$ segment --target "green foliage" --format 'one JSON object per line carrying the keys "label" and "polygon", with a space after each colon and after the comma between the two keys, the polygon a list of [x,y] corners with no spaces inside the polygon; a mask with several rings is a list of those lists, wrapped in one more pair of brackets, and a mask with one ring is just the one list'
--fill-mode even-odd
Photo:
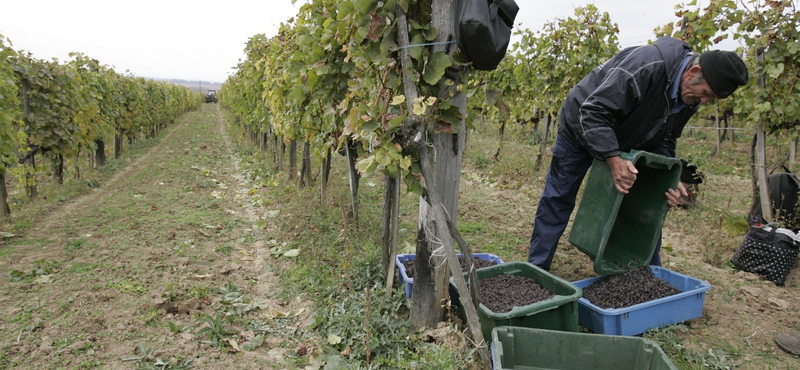
{"label": "green foliage", "polygon": [[120,281],[110,282],[109,286],[122,293],[131,294],[131,293],[135,294],[140,295],[147,293],[148,289],[141,283],[137,281],[128,279],[124,279]]}
{"label": "green foliage", "polygon": [[608,13],[602,13],[592,4],[575,8],[575,17],[554,20],[546,23],[542,29],[536,32],[526,29],[516,31],[516,35],[522,38],[511,47],[508,54],[495,71],[479,73],[473,76],[472,85],[481,86],[481,91],[470,104],[485,111],[490,122],[528,123],[545,115],[556,116],[569,90],[590,71],[615,54],[619,50],[617,38],[618,30],[616,24],[611,22]]}
{"label": "green foliage", "polygon": [[64,247],[67,250],[71,251],[75,251],[81,249],[87,245],[85,239],[81,238],[77,239],[76,239],[68,241]]}
{"label": "green foliage", "polygon": [[[278,35],[268,39],[263,35],[252,36],[245,50],[247,58],[226,82],[220,92],[220,103],[231,109],[238,121],[252,133],[273,133],[286,143],[293,139],[308,142],[317,158],[323,158],[331,148],[339,148],[349,140],[355,142],[361,162],[357,168],[363,172],[381,171],[394,176],[403,171],[412,188],[418,188],[418,166],[413,165],[415,158],[403,148],[404,137],[416,134],[416,127],[406,126],[405,118],[411,113],[401,104],[405,99],[402,89],[402,72],[411,77],[420,93],[419,99],[412,102],[414,115],[421,116],[429,131],[456,132],[462,115],[448,101],[457,91],[444,75],[454,64],[444,48],[409,47],[413,68],[403,71],[399,66],[400,50],[397,38],[397,2],[362,0],[357,1],[313,0],[301,7],[298,14],[288,23],[282,24]],[[408,14],[410,44],[416,45],[435,41],[439,35],[431,25],[431,3],[427,1],[399,3]]]}
{"label": "green foliage", "polygon": [[[193,93],[184,87],[117,74],[113,69],[80,53],[69,54],[74,59],[66,63],[38,60],[28,53],[17,53],[6,45],[6,39],[0,34],[0,174],[5,174],[8,167],[22,159],[41,154],[67,160],[76,159],[83,152],[97,149],[97,141],[108,141],[115,132],[131,137],[152,132],[159,127],[171,122],[180,114],[198,107],[201,97],[198,93]],[[37,167],[20,171],[32,180],[36,178]]]}
{"label": "green foliage", "polygon": [[744,234],[747,230],[749,226],[746,217],[739,215],[728,215],[723,218],[722,227],[723,230],[732,235],[739,235]]}
{"label": "green foliage", "polygon": [[215,251],[222,254],[229,256],[230,256],[232,252],[234,247],[231,245],[229,245],[225,244],[227,245],[222,245],[216,248]]}
{"label": "green foliage", "polygon": [[200,298],[204,298],[208,297],[209,292],[209,288],[207,286],[203,285],[196,285],[198,286],[193,286],[190,292],[190,296],[193,297]]}
{"label": "green foliage", "polygon": [[[18,88],[15,82],[12,61],[16,55],[15,51],[6,45],[7,40],[0,34],[0,175],[4,174],[7,165],[13,161],[13,156],[21,144],[25,139],[18,127],[18,121],[21,111],[17,97],[18,92]],[[0,202],[0,206],[4,206],[4,202]]]}
{"label": "green foliage", "polygon": [[725,348],[710,348],[706,351],[702,352],[694,348],[689,347],[684,344],[684,340],[678,336],[678,333],[685,333],[689,332],[689,328],[684,325],[680,324],[656,330],[651,330],[643,335],[647,338],[656,341],[660,346],[680,368],[699,369],[729,370],[738,367],[733,358],[739,357],[737,351],[729,346]]}
{"label": "green foliage", "polygon": [[9,273],[9,280],[15,282],[19,281],[28,282],[32,281],[38,277],[49,275],[51,275],[58,271],[60,263],[53,261],[41,260],[36,261],[28,273],[17,270],[11,270]]}
{"label": "green foliage", "polygon": [[231,315],[238,315],[240,316],[254,309],[259,308],[259,305],[250,301],[239,288],[230,282],[229,281],[226,285],[218,289],[218,293],[223,295],[215,301],[221,303],[221,309],[225,310],[226,314]]}
{"label": "green foliage", "polygon": [[[193,359],[182,356],[165,360],[158,358],[153,359],[153,355],[155,352],[155,348],[149,348],[142,343],[140,343],[134,350],[134,355],[125,356],[120,359],[124,362],[133,361],[137,365],[136,369],[186,370],[192,368],[191,363]],[[150,361],[154,361],[151,363],[147,363]]]}
{"label": "green foliage", "polygon": [[157,310],[151,307],[148,311],[138,318],[147,326],[156,326],[160,325],[158,320],[159,314]]}
{"label": "green foliage", "polygon": [[[800,96],[795,93],[800,72],[800,47],[796,41],[800,36],[800,31],[796,26],[800,21],[800,13],[792,0],[749,0],[738,2],[727,0],[713,0],[703,9],[695,2],[676,7],[676,16],[683,17],[679,24],[686,29],[675,31],[672,23],[655,30],[659,34],[671,34],[686,41],[698,51],[702,52],[732,35],[734,39],[744,46],[740,51],[748,66],[751,82],[746,86],[738,89],[733,97],[718,102],[712,110],[720,112],[730,108],[747,123],[754,125],[764,122],[767,132],[797,126],[800,121]],[[756,82],[763,75],[765,79],[764,87],[760,87]],[[788,130],[792,137],[797,137],[796,130]]]}
{"label": "green foliage", "polygon": [[[424,343],[419,333],[414,332],[405,318],[409,313],[406,299],[402,289],[395,289],[391,297],[386,296],[383,287],[385,277],[381,272],[379,265],[370,261],[374,256],[362,261],[356,261],[352,273],[353,290],[342,291],[337,285],[329,285],[322,287],[321,297],[323,302],[317,307],[325,307],[317,311],[314,327],[325,339],[323,351],[329,354],[328,362],[341,362],[344,368],[360,368],[358,364],[345,367],[345,363],[370,363],[370,368],[404,369],[408,368],[423,369],[460,368],[472,362],[472,351],[443,347],[439,345]],[[347,360],[337,355],[343,351],[351,353]]]}
{"label": "green foliage", "polygon": [[476,155],[474,162],[475,167],[479,169],[485,169],[490,165],[493,163],[493,159],[489,156],[481,153],[481,154]]}
{"label": "green foliage", "polygon": [[198,319],[202,323],[208,324],[197,331],[198,336],[210,338],[200,342],[207,343],[216,348],[222,347],[223,345],[222,341],[232,336],[234,333],[225,326],[225,317],[221,316],[221,312],[217,311],[213,317],[210,315],[205,313],[201,313]]}
{"label": "green foliage", "polygon": [[170,330],[173,334],[177,334],[181,333],[184,329],[184,328],[170,321],[167,325]]}

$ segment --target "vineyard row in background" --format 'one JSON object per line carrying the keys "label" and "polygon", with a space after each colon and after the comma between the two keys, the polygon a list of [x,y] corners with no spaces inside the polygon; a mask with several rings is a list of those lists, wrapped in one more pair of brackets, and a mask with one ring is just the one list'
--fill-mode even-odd
{"label": "vineyard row in background", "polygon": [[[263,137],[259,140],[306,146],[319,158],[326,158],[333,149],[352,153],[352,168],[362,172],[377,170],[394,177],[401,172],[410,188],[421,193],[418,159],[409,136],[416,135],[410,116],[422,121],[429,133],[457,133],[467,116],[483,116],[503,133],[506,124],[524,124],[546,138],[552,137],[557,125],[557,114],[570,88],[583,76],[619,51],[617,24],[593,5],[576,8],[574,17],[553,20],[537,31],[526,29],[516,31],[520,37],[496,71],[470,71],[460,54],[449,46],[441,52],[433,46],[415,46],[437,42],[438,30],[431,25],[437,2],[312,0],[271,38],[262,34],[251,37],[245,49],[247,57],[221,88],[220,100],[253,135]],[[700,53],[726,38],[732,38],[744,46],[739,51],[751,72],[751,82],[732,97],[701,108],[697,116],[718,119],[720,127],[762,129],[796,137],[796,127],[800,119],[800,100],[795,92],[800,69],[800,47],[796,25],[800,18],[793,1],[747,1],[712,1],[709,6],[681,5],[676,8],[677,21],[654,29],[655,36],[671,36],[683,39]],[[399,8],[408,14],[408,47],[400,47]],[[408,97],[402,78],[409,78],[419,92],[418,97]],[[461,93],[468,97],[465,110],[459,110],[450,99]],[[540,168],[547,140],[542,140],[535,166]],[[407,50],[411,61],[409,68],[401,65],[401,50]]]}
{"label": "vineyard row in background", "polygon": [[114,157],[118,158],[125,142],[132,143],[146,136],[153,136],[182,114],[199,106],[203,98],[201,94],[175,85],[117,73],[110,67],[79,53],[71,54],[72,60],[64,63],[36,59],[29,53],[13,50],[11,42],[0,35],[0,217],[7,217],[11,214],[5,177],[10,176],[24,187],[28,199],[37,199],[37,179],[46,173],[52,173],[55,182],[63,183],[65,162],[75,167],[75,176],[80,176],[80,168],[102,167],[106,161],[106,151],[110,149],[112,140]]}

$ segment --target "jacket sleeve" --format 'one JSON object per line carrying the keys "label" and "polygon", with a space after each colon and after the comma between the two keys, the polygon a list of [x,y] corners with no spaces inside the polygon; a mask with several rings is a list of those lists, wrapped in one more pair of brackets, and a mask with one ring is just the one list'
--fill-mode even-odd
{"label": "jacket sleeve", "polygon": [[608,157],[620,155],[619,145],[614,130],[614,122],[618,119],[625,116],[639,105],[646,94],[646,89],[653,85],[654,69],[647,65],[641,65],[641,61],[636,58],[630,58],[631,62],[624,61],[613,66],[608,65],[603,68],[610,68],[595,89],[589,93],[579,110],[579,119],[580,129],[591,155],[602,160]]}

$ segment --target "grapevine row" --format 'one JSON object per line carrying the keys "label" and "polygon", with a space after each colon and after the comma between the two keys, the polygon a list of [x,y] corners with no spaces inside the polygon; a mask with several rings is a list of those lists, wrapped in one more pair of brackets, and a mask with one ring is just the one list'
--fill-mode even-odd
{"label": "grapevine row", "polygon": [[[495,72],[468,73],[470,69],[449,38],[433,26],[443,8],[454,7],[455,1],[311,0],[272,37],[258,35],[251,38],[246,49],[247,57],[223,86],[219,100],[234,113],[235,119],[258,139],[295,148],[298,141],[324,162],[334,148],[346,153],[351,162],[351,186],[358,181],[353,169],[361,173],[377,171],[384,173],[386,190],[391,187],[390,177],[402,176],[409,190],[430,196],[433,189],[422,187],[434,183],[423,168],[429,167],[423,155],[429,145],[437,163],[455,163],[442,158],[447,152],[437,145],[437,134],[453,134],[450,147],[459,146],[463,137],[461,122],[483,114],[500,125],[521,124],[543,129],[536,166],[540,168],[545,150],[557,125],[557,115],[569,90],[590,71],[618,52],[618,25],[592,5],[575,9],[575,16],[546,23],[539,31],[517,30],[518,41]],[[800,122],[800,97],[795,90],[800,68],[797,25],[800,19],[792,1],[741,0],[713,0],[707,8],[699,8],[695,3],[675,8],[679,22],[654,29],[655,36],[667,35],[683,39],[698,53],[711,49],[729,32],[743,47],[738,51],[752,72],[750,85],[739,89],[733,97],[702,108],[697,118],[732,112],[749,128],[761,124],[768,129],[784,128],[787,122]],[[415,313],[440,301],[414,290],[411,319],[416,326]],[[453,98],[461,93],[471,97],[465,114]],[[417,237],[417,258],[426,257],[425,237]],[[433,219],[425,216],[425,202],[420,202],[420,225]],[[418,228],[418,235],[425,236],[436,227],[430,224]],[[446,244],[447,233],[438,230],[434,238]],[[770,80],[765,84],[755,84],[761,74]],[[447,208],[455,222],[457,208]],[[458,177],[446,179],[457,188]],[[385,191],[387,209],[392,203]],[[408,41],[402,37],[407,25]],[[290,177],[297,171],[290,165]],[[401,22],[405,13],[409,22]]]}
{"label": "grapevine row", "polygon": [[[172,84],[119,74],[109,67],[80,53],[71,54],[71,60],[65,63],[35,59],[28,53],[15,51],[7,40],[0,35],[0,141],[0,179],[4,185],[6,173],[11,173],[24,183],[29,196],[35,199],[37,172],[36,157],[42,155],[52,160],[56,181],[62,182],[64,161],[78,159],[81,154],[90,153],[96,155],[99,166],[103,164],[105,157],[105,141],[114,140],[117,157],[125,139],[131,140],[155,133],[183,113],[200,105],[202,95]],[[5,185],[1,195],[4,216],[10,214]]]}

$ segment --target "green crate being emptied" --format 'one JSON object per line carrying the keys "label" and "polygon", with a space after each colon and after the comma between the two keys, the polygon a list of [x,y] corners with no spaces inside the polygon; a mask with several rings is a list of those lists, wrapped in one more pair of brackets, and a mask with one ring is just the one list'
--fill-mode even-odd
{"label": "green crate being emptied", "polygon": [[503,326],[492,329],[492,357],[495,370],[576,370],[581,369],[604,370],[678,370],[657,343],[646,338],[569,332],[509,326]]}
{"label": "green crate being emptied", "polygon": [[604,161],[595,160],[589,173],[583,195],[570,232],[569,242],[586,254],[594,261],[594,271],[599,275],[610,275],[623,273],[631,269],[647,265],[654,253],[668,208],[666,194],[668,189],[677,187],[683,165],[679,159],[637,150],[633,150],[629,153],[622,153],[621,158],[631,161],[639,172],[636,180],[628,194],[622,194],[617,191],[610,168]]}

